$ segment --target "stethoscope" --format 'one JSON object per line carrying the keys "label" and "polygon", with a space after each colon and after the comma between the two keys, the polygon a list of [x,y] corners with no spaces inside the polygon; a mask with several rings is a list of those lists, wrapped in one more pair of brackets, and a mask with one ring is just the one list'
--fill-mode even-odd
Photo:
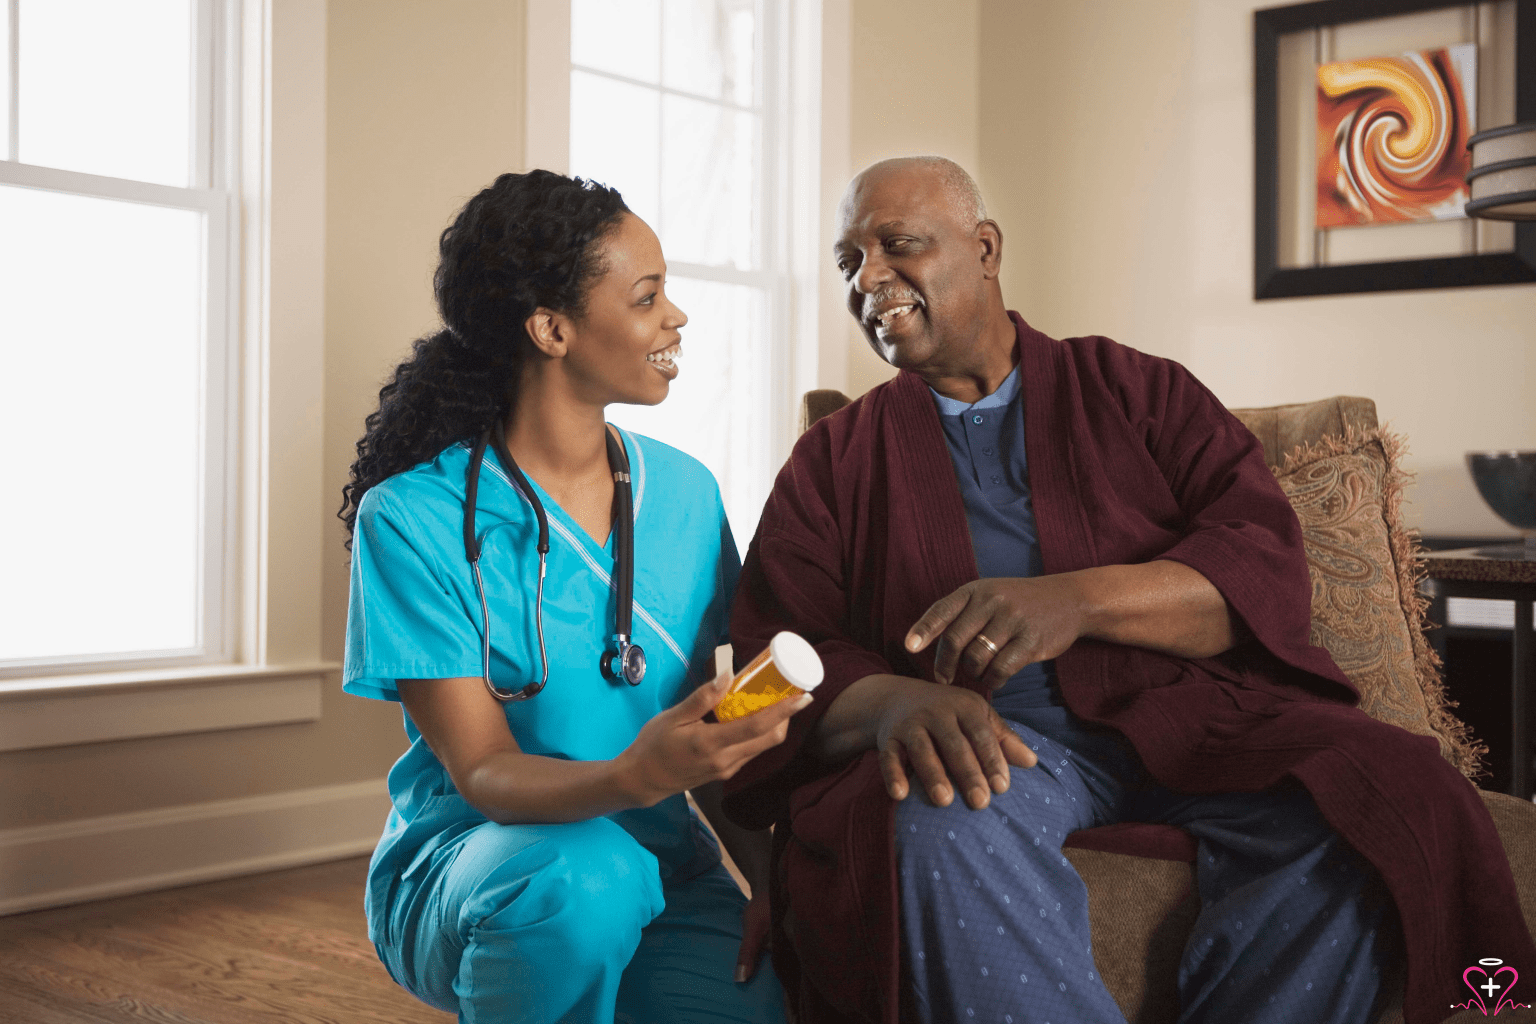
{"label": "stethoscope", "polygon": [[[548,683],[549,667],[542,623],[542,602],[547,554],[550,549],[548,519],[539,497],[506,448],[502,432],[494,426],[478,438],[467,471],[463,526],[464,551],[470,564],[482,613],[482,679],[492,696],[502,702],[530,699],[540,693]],[[488,443],[534,510],[538,524],[537,551],[539,558],[536,606],[536,623],[542,667],[542,679],[517,691],[499,690],[490,679],[490,616],[479,563],[483,548],[475,533],[478,479]],[[646,664],[644,650],[631,640],[633,589],[633,531],[632,492],[627,455],[611,431],[605,428],[607,457],[615,483],[615,516],[618,599],[615,632],[605,643],[600,665],[603,677],[637,686],[645,676]]]}

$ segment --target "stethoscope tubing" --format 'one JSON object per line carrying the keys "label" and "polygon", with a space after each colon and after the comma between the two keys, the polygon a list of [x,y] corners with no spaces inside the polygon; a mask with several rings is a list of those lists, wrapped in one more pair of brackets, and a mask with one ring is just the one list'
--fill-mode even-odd
{"label": "stethoscope tubing", "polygon": [[[502,703],[532,699],[548,684],[549,664],[542,620],[542,602],[550,543],[547,515],[540,499],[510,454],[500,433],[492,426],[478,438],[467,469],[463,529],[463,540],[482,613],[482,680],[491,696]],[[479,476],[487,445],[491,446],[521,493],[534,510],[538,524],[539,571],[536,588],[536,624],[542,672],[540,680],[515,691],[500,690],[490,678],[490,614],[480,566],[484,538],[474,535]],[[633,587],[633,500],[627,455],[617,440],[605,427],[607,453],[616,486],[615,545],[618,596],[615,633],[605,645],[602,662],[604,675],[638,685],[645,673],[644,651],[631,642]]]}

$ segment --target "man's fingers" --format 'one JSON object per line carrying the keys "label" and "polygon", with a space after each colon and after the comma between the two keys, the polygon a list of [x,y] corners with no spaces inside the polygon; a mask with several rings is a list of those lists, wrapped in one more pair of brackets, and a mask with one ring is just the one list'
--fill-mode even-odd
{"label": "man's fingers", "polygon": [[918,619],[907,635],[905,645],[909,652],[915,653],[925,648],[933,638],[937,637],[964,608],[968,602],[968,593],[963,589],[953,592],[937,601]]}
{"label": "man's fingers", "polygon": [[891,739],[878,752],[878,761],[887,791],[891,798],[898,801],[906,799],[910,791],[909,782],[902,761],[903,747],[899,740]]}
{"label": "man's fingers", "polygon": [[990,616],[977,605],[979,601],[968,606],[955,618],[944,632],[936,654],[934,673],[936,681],[947,684],[954,680],[961,656],[968,653],[967,648],[972,647],[987,654],[990,659],[991,650],[976,640],[978,634],[982,634]]}
{"label": "man's fingers", "polygon": [[944,764],[934,746],[933,739],[925,729],[913,733],[903,741],[912,770],[931,803],[936,806],[948,806],[953,797],[953,791]]}
{"label": "man's fingers", "polygon": [[1010,783],[1009,765],[1001,748],[995,724],[995,716],[989,714],[985,719],[961,721],[961,727],[970,743],[981,770],[993,792],[1000,793],[1006,791]]}
{"label": "man's fingers", "polygon": [[1031,645],[1021,637],[1015,637],[1004,645],[985,667],[985,672],[977,673],[988,690],[995,690],[1032,662]]}
{"label": "man's fingers", "polygon": [[1008,764],[1022,768],[1033,768],[1038,762],[1037,756],[1021,738],[999,719],[997,725],[999,747]]}
{"label": "man's fingers", "polygon": [[986,678],[986,674],[1010,643],[1007,634],[991,635],[999,632],[996,620],[992,620],[979,630],[961,652],[961,664],[970,678],[980,680]]}
{"label": "man's fingers", "polygon": [[974,809],[986,806],[990,799],[991,792],[990,785],[980,766],[970,738],[962,729],[958,722],[946,723],[933,733],[933,739],[942,757],[943,765],[958,791],[964,795],[967,805]]}

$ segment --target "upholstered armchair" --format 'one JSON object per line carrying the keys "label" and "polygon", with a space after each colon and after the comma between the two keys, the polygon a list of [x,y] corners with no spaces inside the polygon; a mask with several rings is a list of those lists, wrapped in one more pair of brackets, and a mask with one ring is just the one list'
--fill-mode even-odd
{"label": "upholstered armchair", "polygon": [[[1379,430],[1374,402],[1365,398],[1339,397],[1303,404],[1232,410],[1262,442],[1266,457],[1301,520],[1313,583],[1313,643],[1326,647],[1362,693],[1361,707],[1375,717],[1438,740],[1442,755],[1470,777],[1477,772],[1478,748],[1446,704],[1436,656],[1424,636],[1423,600],[1417,592],[1416,539],[1401,523],[1399,509],[1404,478],[1397,464],[1401,441]],[[1177,1018],[1176,970],[1182,950],[1199,908],[1192,884],[1194,843],[1179,830],[1167,826],[1166,860],[1092,850],[1094,830],[1074,834],[1065,852],[1088,886],[1095,959],[1104,980],[1131,1024],[1172,1024]],[[1536,804],[1484,790],[1480,795],[1488,807],[1512,864],[1526,921],[1536,921]],[[800,429],[849,403],[842,392],[819,390],[803,396]],[[1401,1024],[1401,978],[1397,978],[1392,1001],[1376,1024]],[[1455,1018],[1480,1019],[1468,1010]]]}

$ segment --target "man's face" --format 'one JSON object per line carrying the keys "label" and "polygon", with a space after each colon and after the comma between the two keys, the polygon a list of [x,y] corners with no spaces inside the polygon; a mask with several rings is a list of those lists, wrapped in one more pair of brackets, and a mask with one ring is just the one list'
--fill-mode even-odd
{"label": "man's face", "polygon": [[840,207],[839,233],[833,255],[845,281],[848,307],[878,355],[900,369],[919,370],[941,364],[968,349],[980,331],[986,308],[983,248],[974,224],[967,224],[936,173],[923,167],[874,168],[852,181]]}

